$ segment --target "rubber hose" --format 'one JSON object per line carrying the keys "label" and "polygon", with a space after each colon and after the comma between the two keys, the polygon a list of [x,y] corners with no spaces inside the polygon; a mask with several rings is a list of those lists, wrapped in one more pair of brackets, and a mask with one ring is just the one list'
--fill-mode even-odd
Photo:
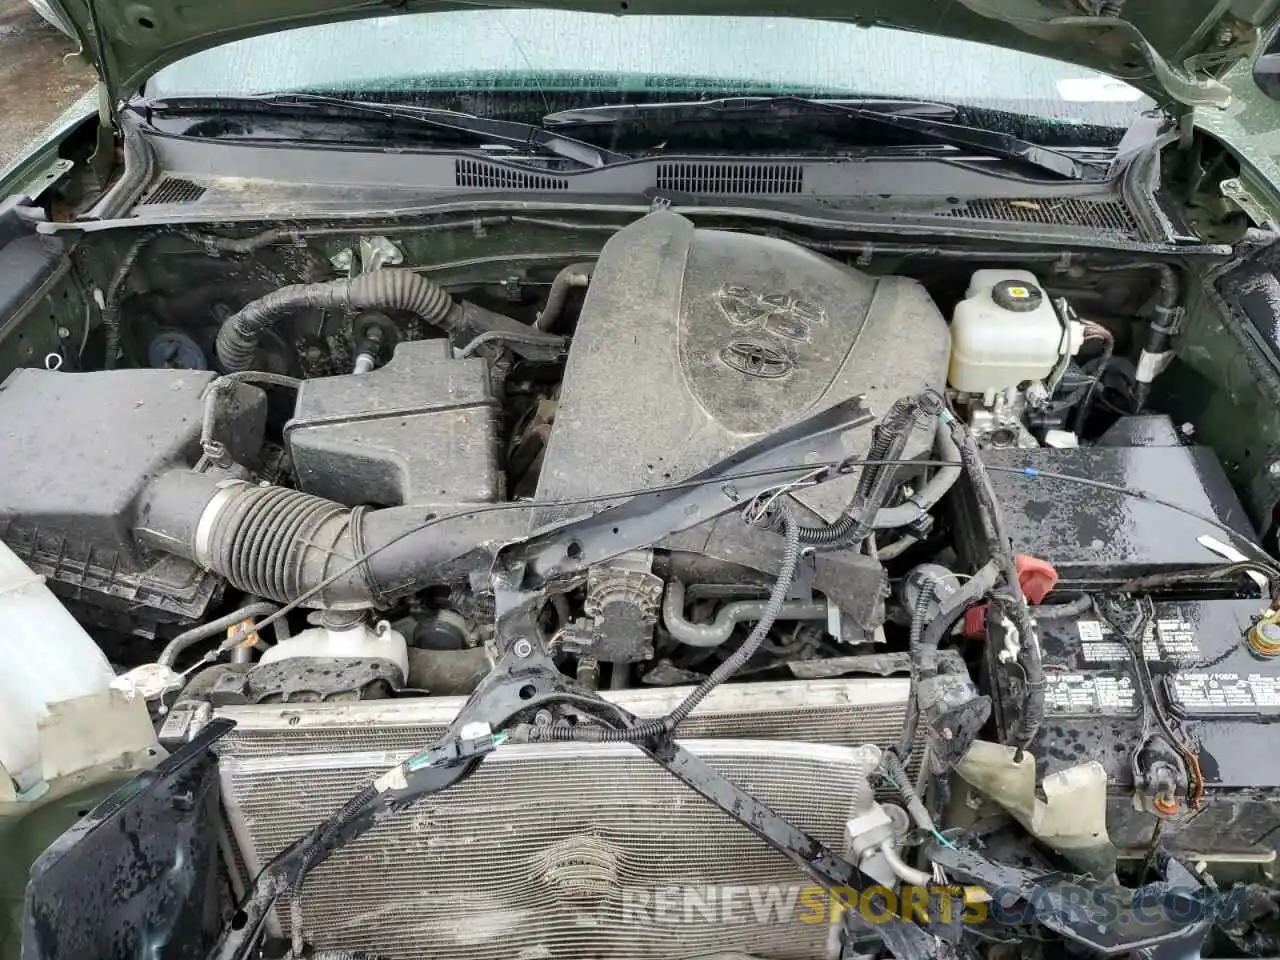
{"label": "rubber hose", "polygon": [[236,627],[245,620],[268,616],[275,613],[279,608],[276,604],[267,602],[255,602],[247,605],[231,613],[217,619],[203,623],[175,636],[163,649],[157,661],[161,665],[172,668],[180,655],[196,643],[223,633],[229,628]]}
{"label": "rubber hose", "polygon": [[219,405],[224,395],[230,392],[239,382],[280,386],[298,390],[301,386],[301,380],[290,376],[262,371],[240,371],[219,377],[211,382],[205,394],[200,442],[202,449],[206,449],[214,440],[214,427]]}
{"label": "rubber hose", "polygon": [[912,547],[921,542],[921,538],[911,534],[907,534],[892,542],[877,549],[877,560],[886,561],[896,559]]}
{"label": "rubber hose", "polygon": [[224,321],[217,336],[216,349],[219,362],[225,371],[234,372],[250,369],[261,334],[286,314],[301,309],[345,308],[349,310],[404,310],[415,314],[428,324],[453,334],[459,325],[452,316],[455,306],[445,289],[429,279],[409,270],[379,269],[352,279],[286,286],[248,304]]}
{"label": "rubber hose", "polygon": [[[1137,268],[1153,271],[1156,275],[1157,287],[1154,309],[1156,317],[1152,322],[1144,352],[1158,355],[1169,348],[1171,337],[1167,331],[1161,329],[1166,319],[1178,308],[1181,298],[1181,286],[1177,273],[1169,264],[1157,262],[1143,262],[1113,266],[1091,266],[1090,270],[1103,273],[1130,270]],[[1134,412],[1140,412],[1149,398],[1151,383],[1137,382],[1134,389]]]}
{"label": "rubber hose", "polygon": [[1085,435],[1084,431],[1103,377],[1111,362],[1114,350],[1114,337],[1109,335],[1103,339],[1104,346],[1098,361],[1094,375],[1076,412],[1074,426],[1074,432],[1081,436]]}
{"label": "rubber hose", "polygon": [[569,265],[558,272],[552,283],[544,309],[537,314],[533,325],[536,330],[549,331],[554,327],[567,301],[569,290],[573,288],[584,288],[588,286],[594,269],[594,264],[589,262]]}
{"label": "rubber hose", "polygon": [[728,657],[676,707],[667,716],[644,721],[633,727],[622,729],[593,726],[561,727],[533,727],[531,736],[554,741],[611,742],[636,743],[668,738],[708,695],[746,664],[757,651],[784,605],[792,584],[801,553],[798,526],[787,510],[783,509],[778,512],[785,543],[780,569],[764,611],[743,644]]}
{"label": "rubber hose", "polygon": [[[955,483],[962,471],[961,453],[946,424],[939,420],[935,435],[934,452],[938,460],[947,461],[948,465],[939,468],[934,474],[908,502],[897,506],[882,507],[876,512],[872,525],[875,530],[895,529],[915,523],[939,502]],[[885,559],[891,559],[893,555],[886,555],[882,549],[881,556]]]}
{"label": "rubber hose", "polygon": [[[761,600],[736,601],[724,605],[710,624],[696,623],[684,618],[685,584],[674,578],[669,581],[663,605],[663,624],[673,638],[688,646],[709,648],[721,645],[729,639],[738,623],[757,619],[763,614],[767,601]],[[824,600],[807,601],[791,600],[783,604],[776,618],[782,620],[825,620],[828,616],[828,603]]]}
{"label": "rubber hose", "polygon": [[[446,517],[428,525],[429,514],[421,507],[355,508],[289,488],[223,480],[193,470],[170,470],[155,479],[144,494],[133,530],[140,544],[186,558],[218,574],[248,594],[288,603],[307,593],[309,607],[348,610],[384,605],[434,584],[463,582],[471,572],[490,563],[496,546],[527,534],[528,517],[515,510],[490,510],[472,513],[462,506],[453,521]],[[320,590],[315,589],[341,571],[342,575]]]}

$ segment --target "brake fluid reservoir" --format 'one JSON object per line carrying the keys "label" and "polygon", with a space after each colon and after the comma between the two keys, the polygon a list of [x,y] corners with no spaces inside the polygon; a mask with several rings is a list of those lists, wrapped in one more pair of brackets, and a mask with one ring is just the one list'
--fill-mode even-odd
{"label": "brake fluid reservoir", "polygon": [[974,272],[965,298],[955,306],[951,328],[951,348],[948,381],[953,389],[967,393],[985,393],[1016,386],[1025,381],[1041,380],[1048,376],[1064,351],[1065,333],[1052,304],[1033,273],[1027,271],[990,269]]}

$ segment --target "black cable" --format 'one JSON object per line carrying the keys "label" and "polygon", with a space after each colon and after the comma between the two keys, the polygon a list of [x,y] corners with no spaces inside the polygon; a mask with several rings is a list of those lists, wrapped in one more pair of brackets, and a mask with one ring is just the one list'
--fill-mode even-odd
{"label": "black cable", "polygon": [[952,425],[956,440],[961,449],[963,465],[972,485],[979,508],[991,533],[991,549],[1001,568],[1008,597],[1003,605],[1019,634],[1021,663],[1026,674],[1027,690],[1017,728],[1011,735],[1015,740],[1015,762],[1021,762],[1023,750],[1030,745],[1043,721],[1044,713],[1045,681],[1039,638],[1019,581],[1011,540],[1004,522],[1003,513],[973,434],[952,416]]}
{"label": "black cable", "polygon": [[[800,543],[828,549],[857,546],[871,533],[873,517],[888,497],[894,473],[881,462],[863,470],[852,498],[836,521],[818,526],[798,526]],[[873,430],[869,459],[880,461],[900,458],[927,402],[930,406],[929,412],[936,413],[941,404],[935,393],[925,393],[918,397],[899,398]]]}
{"label": "black cable", "polygon": [[1114,336],[1107,330],[1106,335],[1101,338],[1104,346],[1096,363],[1096,367],[1082,401],[1077,409],[1074,420],[1074,430],[1078,435],[1083,437],[1092,408],[1103,377],[1111,363],[1114,350]]}
{"label": "black cable", "polygon": [[1276,566],[1247,559],[1209,568],[1172,571],[1139,577],[1126,581],[1114,588],[1114,592],[1131,594],[1148,592],[1152,590],[1188,583],[1201,583],[1227,579],[1252,572],[1262,573],[1270,581],[1270,595],[1273,600],[1280,599],[1280,570]]}

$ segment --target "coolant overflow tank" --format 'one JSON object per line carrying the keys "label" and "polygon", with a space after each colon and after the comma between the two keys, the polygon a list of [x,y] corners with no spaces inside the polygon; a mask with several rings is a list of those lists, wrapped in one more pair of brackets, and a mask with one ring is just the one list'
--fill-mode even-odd
{"label": "coolant overflow tank", "polygon": [[1074,352],[1064,329],[1048,296],[1033,273],[1025,270],[978,270],[973,274],[965,298],[956,305],[951,326],[951,349],[948,382],[953,389],[966,393],[984,393],[1015,387],[1025,381],[1037,381],[1049,376],[1062,353]]}

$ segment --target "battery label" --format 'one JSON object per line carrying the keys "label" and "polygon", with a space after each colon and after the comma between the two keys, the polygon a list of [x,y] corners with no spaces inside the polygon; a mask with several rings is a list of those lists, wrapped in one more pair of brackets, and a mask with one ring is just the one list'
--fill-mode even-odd
{"label": "battery label", "polygon": [[[1158,619],[1149,624],[1144,635],[1142,646],[1144,659],[1155,662],[1166,661],[1192,663],[1201,659],[1200,647],[1192,623],[1178,611],[1171,616]],[[1082,645],[1083,660],[1092,663],[1126,662],[1130,658],[1125,645],[1120,639],[1114,639],[1114,631],[1103,620],[1079,620],[1077,626]]]}
{"label": "battery label", "polygon": [[1138,713],[1138,703],[1132,679],[1124,674],[1055,674],[1046,676],[1046,712],[1056,715],[1096,715],[1100,713],[1130,715]]}
{"label": "battery label", "polygon": [[1178,672],[1169,679],[1170,698],[1188,714],[1218,715],[1226,713],[1243,713],[1248,714],[1280,712],[1280,677],[1253,673],[1245,674],[1226,672]]}

